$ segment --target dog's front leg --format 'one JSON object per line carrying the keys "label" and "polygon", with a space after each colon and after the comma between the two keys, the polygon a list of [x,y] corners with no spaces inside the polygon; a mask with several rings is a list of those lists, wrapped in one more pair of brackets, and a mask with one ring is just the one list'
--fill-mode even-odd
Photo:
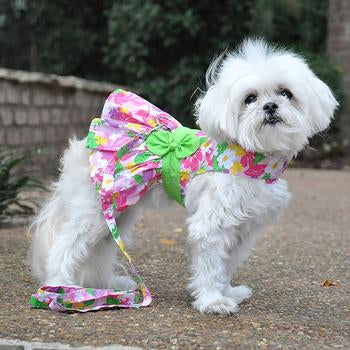
{"label": "dog's front leg", "polygon": [[[255,231],[250,231],[252,232],[247,231],[245,225],[241,225],[239,233],[234,236],[235,240],[233,247],[230,252],[230,257],[231,257],[228,261],[227,267],[228,273],[231,278],[237,270],[243,263],[248,256],[252,247],[255,242]],[[233,287],[230,280],[224,290],[224,295],[228,297],[233,298],[238,305],[243,301],[251,297],[252,293],[251,289],[244,285],[235,286]]]}
{"label": "dog's front leg", "polygon": [[232,258],[230,254],[230,248],[227,239],[227,235],[232,235],[232,232],[221,230],[213,224],[213,217],[203,216],[200,218],[198,212],[188,219],[189,224],[188,228],[189,232],[189,241],[191,249],[191,269],[192,275],[189,287],[192,295],[195,299],[193,306],[201,312],[229,314],[239,311],[238,304],[235,299],[224,294],[230,282],[231,276],[231,272],[228,267]]}

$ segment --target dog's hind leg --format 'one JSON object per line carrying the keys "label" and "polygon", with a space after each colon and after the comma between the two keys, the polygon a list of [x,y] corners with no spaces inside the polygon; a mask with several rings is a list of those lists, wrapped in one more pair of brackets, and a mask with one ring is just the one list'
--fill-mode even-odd
{"label": "dog's hind leg", "polygon": [[81,265],[79,276],[81,285],[97,288],[109,288],[125,290],[135,289],[137,285],[128,274],[124,261],[124,258],[121,256],[119,248],[113,239],[112,235],[109,232],[107,237],[100,240],[90,251],[88,256]]}
{"label": "dog's hind leg", "polygon": [[[108,230],[101,214],[93,215],[79,215],[71,215],[63,224],[58,232],[56,232],[55,238],[48,252],[46,260],[46,279],[45,283],[49,285],[85,285],[84,274],[82,274],[82,268],[84,264],[89,258],[94,248],[100,241],[105,240],[108,234]],[[98,280],[99,276],[95,273],[95,276],[88,276],[92,279]],[[93,268],[96,263],[91,259],[89,262]]]}

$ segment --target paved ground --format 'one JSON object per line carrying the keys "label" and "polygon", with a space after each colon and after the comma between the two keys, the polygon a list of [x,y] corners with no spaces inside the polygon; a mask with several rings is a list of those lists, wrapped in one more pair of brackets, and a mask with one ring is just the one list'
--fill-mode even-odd
{"label": "paved ground", "polygon": [[[242,305],[239,313],[235,316],[201,315],[190,307],[191,299],[185,289],[188,274],[186,269],[188,258],[185,245],[184,212],[180,207],[175,214],[170,212],[160,217],[155,215],[138,226],[139,247],[132,252],[154,295],[154,302],[149,308],[137,310],[113,310],[84,314],[63,314],[40,310],[30,310],[27,306],[28,297],[37,287],[28,274],[25,265],[27,238],[23,228],[0,230],[0,336],[30,341],[61,342],[77,346],[86,345],[99,346],[117,344],[141,347],[147,349],[303,349],[350,348],[350,172],[299,170],[289,170],[287,175],[294,198],[282,224],[269,228],[261,237],[256,249],[236,278],[234,283],[247,284],[253,288],[254,294],[250,301]],[[320,285],[324,279],[340,282],[340,286],[325,288]],[[174,239],[176,244],[171,246],[161,243],[161,239]]]}

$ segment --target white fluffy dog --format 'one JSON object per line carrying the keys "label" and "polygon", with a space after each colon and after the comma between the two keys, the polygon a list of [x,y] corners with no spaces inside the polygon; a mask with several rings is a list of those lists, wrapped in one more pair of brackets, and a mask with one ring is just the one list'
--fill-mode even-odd
{"label": "white fluffy dog", "polygon": [[[328,127],[338,104],[327,85],[317,78],[302,58],[290,52],[270,47],[262,40],[245,40],[237,52],[222,55],[210,65],[206,77],[208,90],[197,100],[196,109],[197,123],[202,130],[219,142],[237,143],[246,150],[286,155],[291,158],[307,145],[310,137]],[[233,313],[238,311],[238,304],[251,296],[251,290],[245,286],[231,286],[231,279],[237,268],[247,256],[257,235],[264,226],[274,221],[285,209],[290,198],[285,180],[279,180],[273,184],[267,184],[263,181],[245,177],[232,176],[221,173],[205,173],[192,179],[187,190],[184,203],[188,213],[188,239],[191,252],[191,268],[192,276],[188,287],[195,300],[193,306],[201,312],[222,313]],[[136,287],[132,279],[117,272],[121,264],[113,241],[102,214],[99,196],[95,191],[89,175],[88,151],[84,141],[72,140],[62,160],[62,173],[58,182],[53,185],[52,193],[32,226],[34,234],[31,250],[31,264],[34,275],[47,285],[76,285],[99,288],[117,288],[122,289]],[[140,201],[118,217],[118,223],[123,239],[140,218],[143,209],[158,203],[166,197],[162,186],[156,186]]]}

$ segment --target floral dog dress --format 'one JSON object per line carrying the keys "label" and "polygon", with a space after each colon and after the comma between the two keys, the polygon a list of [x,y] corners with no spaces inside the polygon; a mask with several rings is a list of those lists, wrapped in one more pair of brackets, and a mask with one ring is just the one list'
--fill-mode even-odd
{"label": "floral dog dress", "polygon": [[90,175],[96,190],[100,194],[103,214],[110,230],[121,251],[128,260],[131,269],[139,288],[132,291],[123,291],[108,289],[81,288],[64,286],[43,286],[32,297],[30,306],[54,309],[59,311],[70,310],[86,311],[112,307],[137,307],[150,305],[151,295],[137,271],[121,240],[115,214],[122,211],[135,204],[155,185],[162,184],[169,196],[181,204],[186,193],[187,186],[193,177],[208,172],[218,172],[226,174],[253,178],[271,184],[278,180],[286,169],[289,159],[283,155],[276,156],[272,154],[246,151],[237,144],[219,143],[201,131],[184,127],[174,118],[141,97],[131,92],[117,89],[108,98],[104,106],[101,117],[92,120],[87,139],[87,146],[89,150]]}

